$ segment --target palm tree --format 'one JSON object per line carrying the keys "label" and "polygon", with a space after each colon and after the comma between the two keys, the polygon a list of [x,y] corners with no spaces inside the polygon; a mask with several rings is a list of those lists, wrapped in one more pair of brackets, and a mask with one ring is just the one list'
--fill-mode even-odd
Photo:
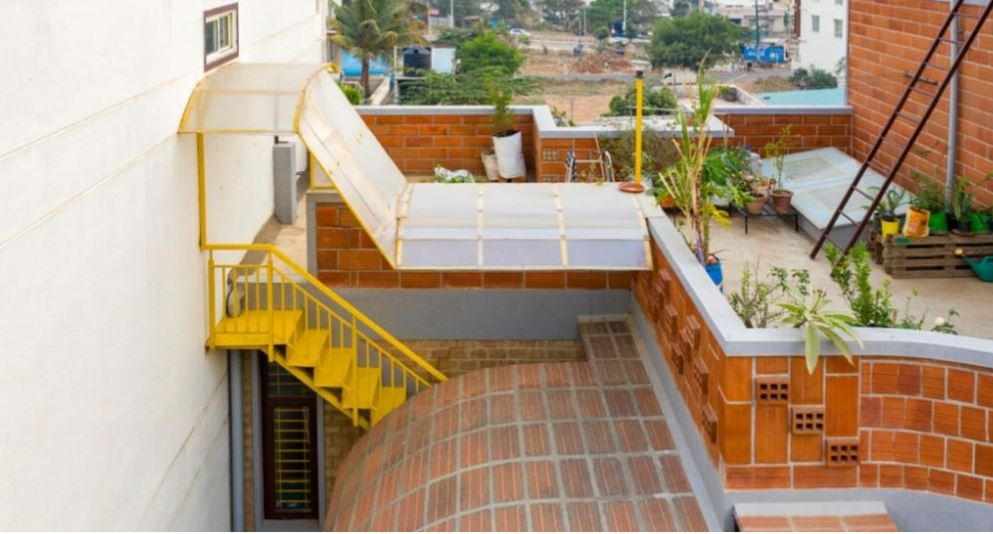
{"label": "palm tree", "polygon": [[366,98],[371,94],[369,78],[370,61],[377,57],[390,55],[394,47],[420,42],[419,23],[410,16],[410,7],[404,0],[351,0],[348,4],[335,7],[335,17],[331,24],[336,33],[332,40],[360,59],[362,64],[361,81]]}

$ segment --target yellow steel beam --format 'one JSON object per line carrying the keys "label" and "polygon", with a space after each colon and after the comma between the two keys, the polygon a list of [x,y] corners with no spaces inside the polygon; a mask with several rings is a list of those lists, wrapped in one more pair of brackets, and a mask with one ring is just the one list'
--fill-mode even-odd
{"label": "yellow steel beam", "polygon": [[635,129],[635,164],[633,180],[637,183],[642,183],[642,132],[643,96],[644,76],[643,71],[638,70],[636,74],[636,79],[635,83],[636,89],[636,106]]}
{"label": "yellow steel beam", "polygon": [[207,238],[206,177],[205,164],[204,133],[196,133],[196,140],[197,169],[198,179],[198,197],[199,219],[199,244],[202,250],[207,246]]}

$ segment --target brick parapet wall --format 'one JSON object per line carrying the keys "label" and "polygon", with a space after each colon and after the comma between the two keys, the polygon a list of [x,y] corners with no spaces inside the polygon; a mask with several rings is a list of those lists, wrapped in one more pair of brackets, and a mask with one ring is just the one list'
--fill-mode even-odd
{"label": "brick parapet wall", "polygon": [[[854,112],[853,129],[853,155],[864,159],[907,85],[910,76],[915,71],[947,15],[948,3],[925,0],[909,0],[898,2],[880,2],[868,0],[851,0],[850,5],[848,74],[848,101]],[[958,141],[956,172],[981,183],[976,192],[977,201],[987,206],[993,203],[993,182],[984,178],[993,168],[993,124],[988,120],[993,106],[993,36],[987,28],[979,36],[964,60],[960,70],[960,91]],[[919,184],[909,178],[910,171],[916,169],[944,180],[948,143],[949,96],[946,92],[901,170],[897,183],[916,191]],[[918,117],[923,112],[928,98],[915,92],[907,113]],[[899,151],[897,146],[884,146],[880,164],[891,166]],[[896,131],[907,140],[914,125],[900,120]],[[944,73],[939,69],[929,69],[924,73],[927,79],[939,82]],[[934,61],[939,67],[948,68],[947,44],[938,49],[945,54]],[[979,14],[980,6],[966,6],[963,12],[973,15]],[[975,19],[962,17],[964,28],[971,28]],[[924,84],[925,90],[933,90],[934,86]]]}
{"label": "brick parapet wall", "polygon": [[[461,111],[445,114],[440,110],[435,114],[364,114],[363,119],[402,172],[408,175],[432,175],[437,164],[451,170],[466,169],[480,177],[485,175],[480,155],[484,150],[493,146],[492,139],[491,114],[465,114]],[[525,160],[529,173],[533,174],[536,150],[534,121],[532,114],[514,114],[514,127],[522,133],[522,143]]]}
{"label": "brick parapet wall", "polygon": [[[630,289],[631,273],[623,271],[431,271],[400,271],[391,268],[372,240],[362,228],[355,217],[343,202],[317,202],[315,218],[317,276],[322,282],[331,287],[436,289]],[[519,187],[512,183],[505,187]]]}
{"label": "brick parapet wall", "polygon": [[[653,245],[654,271],[634,275],[633,293],[652,328],[678,389],[726,489],[737,490],[881,487],[933,491],[975,500],[993,500],[993,370],[911,358],[860,357],[853,366],[840,357],[824,357],[813,373],[808,373],[802,356],[727,356],[664,255]],[[792,428],[802,416],[811,425],[810,432]],[[844,455],[857,457],[857,461],[845,461]],[[827,459],[832,456],[841,460],[835,465]]]}
{"label": "brick parapet wall", "polygon": [[730,144],[747,146],[765,156],[764,145],[777,139],[785,127],[790,127],[790,133],[788,137],[789,151],[794,152],[829,147],[835,147],[847,152],[851,152],[852,114],[840,112],[835,114],[812,113],[780,114],[776,113],[756,114],[751,110],[747,113],[736,113],[732,111],[718,110],[717,116],[734,130],[734,136],[727,139]]}

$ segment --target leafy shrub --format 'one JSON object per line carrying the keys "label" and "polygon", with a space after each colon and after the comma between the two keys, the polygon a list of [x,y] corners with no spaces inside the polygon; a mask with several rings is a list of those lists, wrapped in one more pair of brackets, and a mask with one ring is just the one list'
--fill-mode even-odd
{"label": "leafy shrub", "polygon": [[[677,100],[669,88],[661,87],[656,89],[645,89],[643,96],[643,115],[661,115],[673,113],[677,106]],[[633,86],[623,96],[615,95],[609,103],[609,109],[608,116],[634,116],[636,108],[636,90]]]}
{"label": "leafy shrub", "polygon": [[[665,137],[655,130],[644,130],[642,138],[642,171],[644,176],[655,177],[678,160],[678,152],[669,137]],[[613,161],[613,174],[620,180],[625,180],[634,174],[635,139],[633,130],[627,129],[612,137],[602,136],[598,138],[598,144],[601,149],[610,153]]]}
{"label": "leafy shrub", "polygon": [[460,61],[459,71],[465,73],[469,73],[488,68],[501,68],[508,74],[512,75],[517,72],[523,61],[523,56],[514,46],[502,40],[493,32],[488,31],[463,43],[456,51],[456,58]]}
{"label": "leafy shrub", "polygon": [[799,68],[794,72],[790,78],[792,84],[802,89],[817,89],[836,88],[838,84],[837,78],[829,72],[812,66],[809,69],[805,68]]}
{"label": "leafy shrub", "polygon": [[491,67],[474,72],[451,74],[432,72],[426,72],[424,77],[410,82],[404,86],[401,96],[401,103],[407,105],[482,105],[491,103],[490,87],[497,86],[505,89],[516,95],[527,95],[540,92],[540,86],[535,79],[527,77],[516,77],[508,75],[501,67]]}
{"label": "leafy shrub", "polygon": [[349,102],[353,105],[357,105],[361,104],[362,100],[362,94],[361,90],[357,88],[352,85],[339,83],[339,87]]}

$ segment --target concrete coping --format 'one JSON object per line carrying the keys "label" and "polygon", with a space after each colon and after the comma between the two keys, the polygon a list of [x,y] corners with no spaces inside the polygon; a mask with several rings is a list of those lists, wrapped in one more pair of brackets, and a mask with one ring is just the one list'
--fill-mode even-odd
{"label": "concrete coping", "polygon": [[[683,236],[666,216],[656,213],[648,217],[649,228],[653,237],[689,296],[726,354],[730,356],[783,355],[801,355],[805,352],[803,338],[800,330],[784,328],[747,328],[734,311],[726,298],[708,276],[687,245]],[[855,328],[863,343],[863,347],[852,346],[853,353],[858,355],[889,356],[940,360],[955,363],[974,365],[988,368],[993,367],[993,340],[933,332],[891,328]],[[841,355],[832,344],[822,339],[821,353],[825,355]]]}
{"label": "concrete coping", "polygon": [[851,107],[846,105],[809,105],[805,106],[785,105],[728,106],[728,105],[715,104],[714,110],[714,114],[719,115],[851,115],[853,112]]}
{"label": "concrete coping", "polygon": [[802,517],[821,516],[834,516],[842,513],[846,516],[889,514],[883,501],[868,501],[854,500],[852,501],[821,501],[799,502],[771,502],[739,503],[734,505],[734,515],[739,518],[746,517],[777,516],[798,516]]}
{"label": "concrete coping", "polygon": [[[532,115],[536,131],[541,139],[594,139],[600,137],[616,137],[628,129],[621,124],[629,118],[619,117],[615,124],[596,124],[576,126],[557,126],[548,105],[522,105],[509,107],[513,115]],[[403,105],[387,105],[385,106],[356,106],[357,111],[362,115],[375,116],[404,115],[490,115],[494,107],[486,105],[407,106]],[[679,132],[671,115],[662,117],[645,117],[645,129],[661,132],[664,136],[674,136]],[[708,133],[715,138],[734,137],[734,130],[716,116],[711,116],[708,122]]]}

